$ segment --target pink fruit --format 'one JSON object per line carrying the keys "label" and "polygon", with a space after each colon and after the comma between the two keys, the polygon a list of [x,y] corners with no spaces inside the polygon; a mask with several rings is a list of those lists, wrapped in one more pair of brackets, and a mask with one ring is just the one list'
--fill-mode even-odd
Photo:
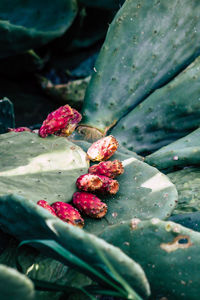
{"label": "pink fruit", "polygon": [[32,132],[30,131],[32,130],[27,127],[19,127],[17,128],[8,128],[8,131],[19,132],[27,131]]}
{"label": "pink fruit", "polygon": [[99,198],[94,195],[90,193],[82,192],[75,192],[73,196],[73,203],[77,208],[80,211],[89,216],[93,218],[100,218],[104,217],[107,211],[107,205],[100,200]]}
{"label": "pink fruit", "polygon": [[66,106],[62,106],[49,114],[39,130],[39,135],[44,138],[51,134],[59,135],[64,136],[69,136],[74,130],[82,118],[82,116],[74,109],[73,109],[68,105],[64,105]]}
{"label": "pink fruit", "polygon": [[102,180],[103,184],[102,187],[97,191],[104,193],[108,193],[113,195],[117,193],[119,189],[119,184],[117,180],[114,180],[108,177],[102,175],[98,175],[101,180]]}
{"label": "pink fruit", "polygon": [[115,161],[109,161],[101,162],[98,164],[94,165],[89,168],[89,173],[91,174],[102,175],[106,176],[110,178],[115,178],[115,177],[120,175],[123,174],[124,170],[122,163],[118,160],[113,160]]}
{"label": "pink fruit", "polygon": [[103,182],[102,181],[99,177],[99,176],[91,174],[84,174],[79,177],[76,182],[77,188],[84,191],[90,191],[90,192],[98,190],[103,186]]}
{"label": "pink fruit", "polygon": [[47,201],[43,200],[39,200],[37,203],[38,205],[44,208],[50,212],[52,214],[56,216],[56,214],[53,208],[49,205]]}
{"label": "pink fruit", "polygon": [[82,228],[84,225],[84,221],[81,216],[77,209],[74,208],[74,207],[67,203],[61,202],[56,202],[52,204],[52,208],[53,208],[57,216],[58,217],[65,222],[66,222],[69,224]]}
{"label": "pink fruit", "polygon": [[105,137],[93,143],[90,147],[87,152],[88,158],[93,161],[103,161],[109,159],[114,153],[117,149],[118,147],[118,143],[116,139],[112,136],[111,135],[106,137]]}

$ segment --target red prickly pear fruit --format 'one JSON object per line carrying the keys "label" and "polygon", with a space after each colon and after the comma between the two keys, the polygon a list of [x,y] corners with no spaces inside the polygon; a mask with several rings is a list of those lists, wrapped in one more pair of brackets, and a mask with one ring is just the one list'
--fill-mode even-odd
{"label": "red prickly pear fruit", "polygon": [[74,207],[67,203],[61,202],[56,202],[52,204],[52,208],[53,208],[57,216],[58,217],[65,222],[72,225],[82,228],[84,225],[84,221],[81,216],[77,209],[74,208]]}
{"label": "red prickly pear fruit", "polygon": [[84,174],[79,177],[76,182],[77,188],[84,191],[88,191],[92,192],[98,190],[103,186],[103,182],[102,181],[99,177],[99,176],[91,174]]}
{"label": "red prickly pear fruit", "polygon": [[63,129],[61,131],[58,135],[63,136],[67,136],[71,135],[77,126],[80,121],[81,121],[82,117],[81,115],[77,110],[73,109],[72,109],[74,114],[72,119],[69,122],[67,126]]}
{"label": "red prickly pear fruit", "polygon": [[49,205],[47,201],[43,200],[39,200],[37,203],[37,205],[38,205],[44,208],[50,212],[51,214],[56,216],[56,214],[53,208]]}
{"label": "red prickly pear fruit", "polygon": [[119,189],[119,184],[117,180],[114,180],[108,177],[102,175],[98,175],[103,182],[103,186],[97,191],[104,193],[108,193],[113,195],[117,193]]}
{"label": "red prickly pear fruit", "polygon": [[76,127],[78,123],[82,118],[82,116],[74,109],[73,109],[68,105],[64,105],[49,114],[39,130],[39,135],[44,138],[51,134],[66,136],[70,135]]}
{"label": "red prickly pear fruit", "polygon": [[25,131],[32,132],[32,130],[27,127],[19,127],[17,128],[8,128],[8,131],[19,132],[24,132]]}
{"label": "red prickly pear fruit", "polygon": [[108,177],[111,178],[115,178],[115,177],[120,175],[124,173],[124,169],[122,164],[123,163],[118,160],[113,160],[115,161],[109,161],[101,162],[98,164],[91,166],[88,171],[91,174],[103,175]]}
{"label": "red prickly pear fruit", "polygon": [[88,158],[93,161],[103,161],[109,159],[114,153],[117,149],[118,147],[118,143],[116,139],[111,135],[106,137],[105,137],[93,143],[90,147],[87,152]]}
{"label": "red prickly pear fruit", "polygon": [[73,196],[73,203],[77,208],[80,211],[89,216],[93,218],[100,218],[104,217],[107,212],[107,205],[100,200],[99,198],[94,195],[90,193],[84,192],[75,192]]}

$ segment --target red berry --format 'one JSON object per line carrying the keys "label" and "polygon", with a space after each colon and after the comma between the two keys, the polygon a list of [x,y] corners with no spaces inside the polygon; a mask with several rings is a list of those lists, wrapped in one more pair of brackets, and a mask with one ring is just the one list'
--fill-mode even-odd
{"label": "red berry", "polygon": [[107,205],[100,200],[99,198],[94,195],[90,193],[82,192],[75,192],[73,196],[73,203],[78,209],[80,211],[89,216],[93,218],[100,218],[104,217],[107,212]]}
{"label": "red berry", "polygon": [[118,143],[116,139],[111,135],[106,137],[105,137],[93,143],[90,147],[87,152],[88,158],[93,161],[103,161],[109,159],[114,153],[117,149],[118,147]]}
{"label": "red berry", "polygon": [[102,187],[103,183],[99,176],[90,174],[84,174],[79,177],[76,182],[77,188],[84,191],[94,191],[98,190]]}
{"label": "red berry", "polygon": [[113,160],[115,161],[109,161],[101,162],[98,164],[94,165],[89,168],[89,173],[91,174],[102,175],[106,176],[110,178],[115,178],[115,177],[120,175],[123,174],[124,170],[122,163],[118,160]]}
{"label": "red berry", "polygon": [[49,205],[47,201],[43,200],[40,200],[36,203],[40,206],[41,206],[47,210],[52,214],[56,216],[56,214],[53,208]]}
{"label": "red berry", "polygon": [[81,216],[77,209],[74,208],[74,207],[67,203],[61,202],[56,202],[52,204],[52,208],[53,208],[57,216],[58,217],[65,222],[66,222],[69,224],[82,228],[84,225],[84,221]]}

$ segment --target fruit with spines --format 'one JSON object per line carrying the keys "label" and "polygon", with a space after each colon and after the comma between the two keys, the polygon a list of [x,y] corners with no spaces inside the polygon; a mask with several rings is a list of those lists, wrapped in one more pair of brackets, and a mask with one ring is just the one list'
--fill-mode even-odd
{"label": "fruit with spines", "polygon": [[110,178],[106,176],[100,175],[98,175],[101,180],[102,180],[103,184],[101,188],[96,191],[102,193],[107,193],[111,195],[115,195],[118,191],[119,189],[119,185],[118,181]]}
{"label": "fruit with spines", "polygon": [[39,135],[43,138],[47,137],[48,135],[53,134],[61,136],[69,136],[75,129],[77,125],[80,121],[82,117],[80,113],[66,104],[65,106],[62,106],[57,109],[49,114],[39,130]]}
{"label": "fruit with spines", "polygon": [[84,226],[84,221],[77,209],[76,209],[71,205],[70,204],[58,201],[52,204],[52,207],[56,214],[58,218],[67,223],[81,228]]}
{"label": "fruit with spines", "polygon": [[123,163],[118,160],[113,160],[115,161],[105,161],[98,163],[100,164],[93,165],[89,168],[88,172],[91,174],[102,175],[106,176],[110,178],[114,178],[124,173],[124,169],[122,164]]}
{"label": "fruit with spines", "polygon": [[103,138],[102,138],[93,143],[89,148],[87,152],[88,158],[93,161],[103,161],[108,159],[114,154],[118,147],[118,143],[116,139],[111,135],[108,136]]}
{"label": "fruit with spines", "polygon": [[73,203],[76,208],[81,212],[90,217],[95,218],[101,218],[105,216],[107,211],[107,205],[101,201],[98,197],[91,193],[83,192],[75,192],[73,196]]}
{"label": "fruit with spines", "polygon": [[37,202],[37,206],[38,205],[42,207],[51,213],[52,215],[57,216],[54,209],[50,206],[48,202],[44,200],[40,200]]}
{"label": "fruit with spines", "polygon": [[31,132],[31,129],[27,127],[20,127],[16,128],[8,128],[9,133],[10,131],[15,132],[20,132],[27,131]]}
{"label": "fruit with spines", "polygon": [[94,192],[98,190],[103,186],[103,182],[98,175],[89,174],[85,174],[80,176],[79,176],[76,181],[76,184],[78,189],[83,191],[87,191]]}

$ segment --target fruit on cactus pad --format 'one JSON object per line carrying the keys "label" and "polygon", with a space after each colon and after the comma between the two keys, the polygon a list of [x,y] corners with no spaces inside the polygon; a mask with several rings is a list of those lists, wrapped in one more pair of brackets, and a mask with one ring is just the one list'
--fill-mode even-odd
{"label": "fruit on cactus pad", "polygon": [[78,123],[81,121],[82,117],[80,113],[68,105],[64,105],[49,114],[39,130],[39,135],[44,138],[51,134],[53,134],[61,136],[69,136],[75,129]]}
{"label": "fruit on cactus pad", "polygon": [[60,203],[59,201],[52,204],[52,208],[53,208],[57,216],[58,217],[65,222],[72,225],[82,228],[84,225],[84,221],[81,216],[77,209],[74,208],[74,207],[67,203],[61,202]]}
{"label": "fruit on cactus pad", "polygon": [[119,184],[117,180],[114,180],[106,176],[100,175],[98,175],[102,181],[103,183],[102,187],[98,190],[99,192],[112,194],[113,195],[117,193],[119,189]]}
{"label": "fruit on cactus pad", "polygon": [[89,216],[93,218],[100,218],[104,217],[107,212],[107,205],[104,203],[97,197],[94,194],[85,192],[75,192],[73,196],[73,203],[77,208],[80,211]]}
{"label": "fruit on cactus pad", "polygon": [[118,147],[118,143],[116,139],[111,135],[108,136],[103,138],[102,138],[93,143],[90,147],[87,152],[88,158],[93,161],[101,161],[109,159],[114,153],[117,149]]}
{"label": "fruit on cactus pad", "polygon": [[37,203],[38,205],[44,208],[50,212],[51,214],[56,216],[55,210],[51,207],[47,201],[43,200],[39,200]]}
{"label": "fruit on cactus pad", "polygon": [[89,174],[86,174],[79,176],[76,182],[77,188],[84,191],[94,191],[98,190],[103,186],[103,182],[102,181],[98,175]]}
{"label": "fruit on cactus pad", "polygon": [[8,128],[8,131],[19,132],[27,131],[31,132],[31,129],[27,127],[20,127],[16,128]]}
{"label": "fruit on cactus pad", "polygon": [[111,178],[115,178],[115,177],[120,175],[124,173],[124,169],[122,164],[123,163],[118,160],[113,160],[115,161],[105,161],[101,162],[98,164],[91,166],[88,171],[89,171],[90,174],[94,174],[107,176],[107,177]]}

